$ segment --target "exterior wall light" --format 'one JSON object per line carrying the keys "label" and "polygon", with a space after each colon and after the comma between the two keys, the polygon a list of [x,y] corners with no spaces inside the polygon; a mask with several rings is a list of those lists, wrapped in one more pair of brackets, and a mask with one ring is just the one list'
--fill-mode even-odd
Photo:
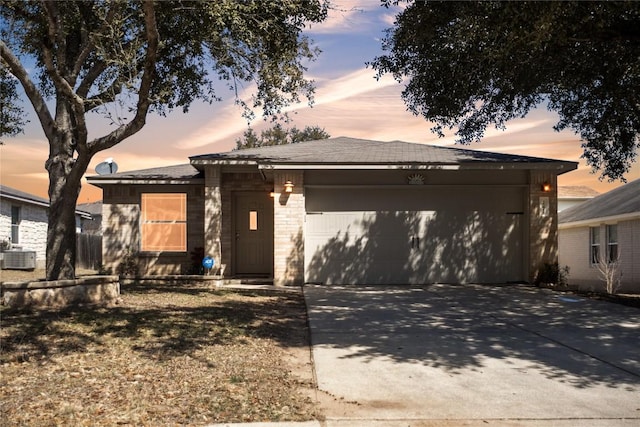
{"label": "exterior wall light", "polygon": [[551,190],[551,184],[550,184],[547,182],[546,182],[542,184],[541,188],[543,192],[550,192]]}
{"label": "exterior wall light", "polygon": [[289,180],[287,180],[284,184],[284,191],[287,193],[291,193],[293,190],[294,184]]}

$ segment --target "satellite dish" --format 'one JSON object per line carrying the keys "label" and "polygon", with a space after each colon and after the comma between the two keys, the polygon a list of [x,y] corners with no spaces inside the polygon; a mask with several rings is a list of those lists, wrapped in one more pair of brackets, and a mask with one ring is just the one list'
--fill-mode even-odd
{"label": "satellite dish", "polygon": [[107,158],[106,160],[98,164],[95,168],[95,172],[99,175],[103,175],[116,173],[118,169],[118,165],[117,164],[113,159],[114,158]]}

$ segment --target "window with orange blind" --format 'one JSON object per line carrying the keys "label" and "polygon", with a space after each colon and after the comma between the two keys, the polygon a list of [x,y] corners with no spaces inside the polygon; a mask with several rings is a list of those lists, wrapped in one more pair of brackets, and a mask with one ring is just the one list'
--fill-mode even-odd
{"label": "window with orange blind", "polygon": [[186,194],[180,193],[144,193],[141,200],[141,251],[155,251],[182,252],[187,250],[186,235]]}

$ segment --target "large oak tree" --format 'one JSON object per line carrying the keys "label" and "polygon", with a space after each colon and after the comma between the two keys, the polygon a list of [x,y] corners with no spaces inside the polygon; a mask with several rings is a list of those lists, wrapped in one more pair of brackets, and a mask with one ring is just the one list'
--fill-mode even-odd
{"label": "large oak tree", "polygon": [[[75,207],[83,176],[92,158],[99,152],[114,146],[142,129],[149,112],[163,114],[175,108],[186,110],[197,99],[212,102],[222,98],[220,87],[228,87],[248,115],[257,109],[268,115],[278,115],[284,107],[305,97],[311,100],[313,84],[304,77],[305,61],[315,58],[318,52],[301,33],[306,23],[325,20],[327,6],[323,0],[275,0],[153,1],[149,0],[41,1],[3,0],[0,4],[1,41],[0,52],[1,65],[17,79],[34,109],[49,144],[49,155],[44,166],[48,172],[50,205],[47,244],[46,274],[48,279],[73,278],[75,274]],[[110,116],[116,126],[107,134],[90,139],[87,118],[90,113],[106,115],[115,110],[126,111],[122,116]],[[244,102],[237,95],[243,84],[256,84],[252,101]],[[4,104],[11,95],[2,93]]]}
{"label": "large oak tree", "polygon": [[[508,120],[523,117],[534,108],[543,105],[560,116],[555,130],[572,129],[582,138],[583,158],[609,180],[622,178],[636,158],[640,138],[640,2],[629,1],[619,2],[507,2],[499,1],[465,2],[412,1],[396,18],[395,26],[388,31],[383,41],[384,54],[376,58],[371,64],[379,74],[391,73],[400,81],[407,80],[402,96],[410,111],[436,124],[432,130],[439,134],[455,128],[459,143],[479,141],[490,124],[502,130]],[[400,2],[383,0],[385,7]]]}

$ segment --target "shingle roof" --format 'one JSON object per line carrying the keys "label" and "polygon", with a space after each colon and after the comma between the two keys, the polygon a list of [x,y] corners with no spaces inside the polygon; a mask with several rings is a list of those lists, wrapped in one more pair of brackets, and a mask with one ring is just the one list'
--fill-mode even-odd
{"label": "shingle roof", "polygon": [[253,161],[257,163],[298,164],[322,164],[326,165],[339,164],[347,165],[352,164],[433,164],[452,165],[468,163],[552,163],[558,166],[565,166],[568,170],[575,169],[576,163],[542,158],[495,153],[464,149],[443,147],[398,141],[385,142],[343,137],[329,139],[303,142],[295,144],[272,146],[189,157],[194,164],[233,161]]}
{"label": "shingle roof", "polygon": [[32,194],[21,191],[4,185],[0,185],[0,196],[7,198],[29,202],[39,205],[49,207],[49,200],[44,198],[39,197]]}
{"label": "shingle roof", "polygon": [[77,209],[78,209],[91,214],[92,216],[101,215],[102,215],[102,201],[95,201],[97,202],[86,203],[77,205]]}
{"label": "shingle roof", "polygon": [[586,198],[592,198],[601,194],[588,186],[558,186],[558,198],[562,198],[566,199],[577,198],[583,199]]}
{"label": "shingle roof", "polygon": [[114,180],[138,180],[142,179],[165,180],[187,180],[197,178],[201,178],[204,176],[202,172],[198,170],[190,164],[177,165],[161,167],[110,174],[92,176],[86,178],[91,182],[96,182]]}
{"label": "shingle roof", "polygon": [[599,196],[593,198],[583,203],[564,210],[558,214],[558,219],[560,223],[567,223],[634,213],[640,213],[640,179],[639,179],[623,185]]}
{"label": "shingle roof", "polygon": [[[44,198],[9,187],[0,184],[0,197],[40,206],[47,208],[49,208],[50,204],[49,200]],[[85,217],[90,217],[89,213],[81,209],[77,208],[75,211],[76,214]]]}

